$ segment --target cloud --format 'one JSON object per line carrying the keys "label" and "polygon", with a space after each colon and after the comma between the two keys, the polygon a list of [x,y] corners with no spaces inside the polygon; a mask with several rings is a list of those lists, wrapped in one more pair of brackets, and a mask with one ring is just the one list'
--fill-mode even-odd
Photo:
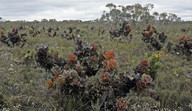
{"label": "cloud", "polygon": [[16,0],[18,1],[12,0],[1,0],[0,9],[0,16],[4,18],[4,19],[13,20],[40,20],[44,18],[48,19],[52,19],[54,18],[58,20],[63,20],[70,19],[75,20],[79,19],[84,20],[89,20],[99,18],[104,10],[108,9],[104,6],[108,3],[113,3],[119,5],[131,5],[137,3],[139,3],[143,5],[150,3],[154,4],[155,6],[156,7],[152,10],[154,11],[161,12],[174,13],[181,17],[185,20],[189,20],[192,19],[192,17],[190,13],[192,13],[191,7],[192,1],[190,0],[168,0],[170,1],[155,0],[151,1],[147,0],[126,0],[128,1],[122,0],[29,0]]}

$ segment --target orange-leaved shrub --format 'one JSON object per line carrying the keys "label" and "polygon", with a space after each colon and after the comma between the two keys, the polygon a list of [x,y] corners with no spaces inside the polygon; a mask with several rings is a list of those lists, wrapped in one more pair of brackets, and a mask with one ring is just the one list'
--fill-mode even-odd
{"label": "orange-leaved shrub", "polygon": [[[49,79],[47,83],[47,87],[52,90],[57,89],[63,98],[59,98],[63,100],[65,96],[70,96],[74,98],[82,98],[78,100],[83,104],[87,104],[85,106],[88,110],[92,110],[92,105],[97,103],[100,99],[104,101],[100,101],[100,110],[124,110],[128,108],[126,102],[122,100],[117,101],[118,98],[122,98],[126,96],[126,95],[130,90],[137,91],[138,89],[142,91],[143,86],[138,83],[142,82],[147,86],[152,80],[149,75],[145,77],[141,76],[144,72],[146,73],[151,66],[150,62],[146,60],[141,61],[140,67],[141,71],[124,71],[118,72],[118,63],[115,57],[115,51],[111,50],[104,51],[96,44],[91,44],[79,38],[75,38],[74,41],[77,47],[75,49],[74,53],[68,56],[68,59],[62,58],[54,57],[49,53],[49,49],[48,45],[41,44],[37,47],[37,51],[35,57],[36,57],[36,61],[41,67],[47,69],[45,70],[53,75]],[[77,100],[75,104],[76,106],[80,105]],[[59,102],[61,108],[63,103]]]}

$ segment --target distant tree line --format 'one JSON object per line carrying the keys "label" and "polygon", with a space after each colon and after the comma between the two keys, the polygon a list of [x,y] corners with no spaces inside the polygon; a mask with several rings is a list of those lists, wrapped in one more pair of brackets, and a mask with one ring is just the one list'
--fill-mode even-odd
{"label": "distant tree line", "polygon": [[177,14],[162,12],[164,13],[153,12],[152,14],[151,10],[155,7],[154,6],[153,4],[147,4],[143,6],[140,4],[129,5],[125,6],[121,5],[117,6],[115,4],[111,3],[110,3],[106,5],[110,10],[109,12],[103,11],[103,13],[100,19],[100,20],[105,21],[110,21],[116,23],[123,21],[131,21],[133,24],[139,21],[140,21],[147,24],[150,22],[151,24],[152,20],[154,22],[158,22],[164,24],[171,22],[177,22],[181,21],[181,18],[176,15]]}

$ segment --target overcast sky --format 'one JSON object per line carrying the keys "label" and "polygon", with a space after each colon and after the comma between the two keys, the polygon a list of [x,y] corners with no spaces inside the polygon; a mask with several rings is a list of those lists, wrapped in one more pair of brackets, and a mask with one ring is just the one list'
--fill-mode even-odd
{"label": "overcast sky", "polygon": [[44,18],[48,19],[65,20],[78,20],[76,19],[83,20],[92,20],[100,17],[103,11],[108,9],[104,6],[109,3],[113,3],[119,5],[132,5],[138,3],[142,4],[143,5],[150,3],[154,4],[155,7],[152,11],[172,13],[176,14],[184,20],[192,20],[192,0],[0,0],[0,17],[7,20],[30,20],[28,21],[36,20],[40,20]]}

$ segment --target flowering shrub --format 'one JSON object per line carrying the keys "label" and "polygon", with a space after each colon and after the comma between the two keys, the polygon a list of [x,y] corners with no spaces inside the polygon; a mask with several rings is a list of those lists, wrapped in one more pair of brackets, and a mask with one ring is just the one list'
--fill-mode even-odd
{"label": "flowering shrub", "polygon": [[148,58],[148,60],[146,59],[142,60],[140,64],[136,66],[136,67],[134,71],[139,74],[143,76],[142,77],[140,81],[138,82],[137,83],[137,90],[140,91],[143,89],[147,88],[147,83],[151,83],[154,78],[155,80],[157,71],[161,66],[161,64],[160,60],[162,56],[159,54],[155,53],[155,54]]}
{"label": "flowering shrub", "polygon": [[124,42],[126,40],[131,40],[132,38],[132,34],[130,34],[131,31],[130,24],[128,24],[128,23],[124,21],[122,25],[120,23],[120,29],[118,30],[111,30],[109,31],[110,35],[111,38],[114,39],[119,39],[120,42]]}
{"label": "flowering shrub", "polygon": [[190,60],[192,53],[192,38],[188,36],[189,37],[183,36],[182,36],[178,39],[178,43],[174,44],[170,42],[167,44],[167,48],[170,50],[167,50],[175,53],[178,55],[186,55],[188,59],[189,60]]}
{"label": "flowering shrub", "polygon": [[114,59],[110,59],[112,60],[107,61],[107,67],[110,71],[111,70],[115,69],[117,65],[117,61]]}
{"label": "flowering shrub", "polygon": [[75,63],[77,60],[77,56],[74,54],[68,56],[69,60],[70,61],[68,61],[70,65],[71,63],[71,65]]}
{"label": "flowering shrub", "polygon": [[[63,58],[58,58],[58,56],[54,56],[50,53],[48,45],[42,44],[39,45],[36,50],[37,51],[35,57],[38,64],[53,74],[47,82],[47,87],[50,89],[57,89],[61,95],[67,96],[74,95],[71,97],[78,98],[82,97],[81,102],[91,109],[91,105],[96,104],[98,100],[103,100],[100,103],[100,109],[102,110],[106,109],[111,110],[123,110],[127,108],[127,103],[123,100],[117,101],[116,102],[117,98],[125,97],[128,92],[132,89],[140,89],[140,90],[144,87],[138,83],[143,82],[145,86],[153,80],[148,76],[140,76],[140,74],[146,73],[150,74],[149,71],[151,63],[147,60],[142,60],[139,66],[141,70],[139,71],[135,71],[136,73],[129,71],[118,72],[116,69],[118,64],[115,58],[115,52],[112,50],[108,50],[103,52],[97,44],[91,44],[79,38],[74,38],[75,42],[77,46],[74,53],[68,56],[67,60]],[[104,108],[104,102],[106,106]],[[78,105],[78,100],[77,103]]]}
{"label": "flowering shrub", "polygon": [[47,87],[51,89],[51,88],[55,88],[55,83],[52,82],[52,80],[48,80],[46,84]]}
{"label": "flowering shrub", "polygon": [[92,45],[92,49],[95,53],[97,51],[99,47],[98,44],[90,44]]}
{"label": "flowering shrub", "polygon": [[143,74],[141,80],[137,82],[137,91],[142,91],[143,89],[148,88],[147,84],[151,83],[153,79],[152,79],[150,75]]}
{"label": "flowering shrub", "polygon": [[105,54],[105,58],[108,60],[113,59],[115,56],[115,52],[112,50],[108,50],[110,51],[106,51]]}
{"label": "flowering shrub", "polygon": [[[152,25],[148,24],[147,28],[143,30],[145,32],[142,32],[143,38],[142,36],[142,40],[146,43],[149,44],[150,47],[155,48],[155,50],[160,50],[162,47],[162,43],[164,43],[167,37],[164,33],[165,32],[159,33],[157,32],[155,28],[156,27],[152,27],[150,26]],[[158,38],[154,37],[153,36],[154,32],[156,35],[157,37],[158,35]]]}
{"label": "flowering shrub", "polygon": [[8,32],[8,36],[6,36],[4,35],[4,31],[0,31],[1,37],[0,36],[0,41],[8,46],[15,47],[13,46],[18,46],[22,48],[25,44],[27,40],[26,40],[25,36],[27,35],[25,34],[21,34],[21,36],[18,35],[18,28],[14,28],[13,27],[12,32]]}
{"label": "flowering shrub", "polygon": [[143,37],[142,40],[146,42],[146,43],[150,42],[150,40],[154,32],[156,32],[155,28],[153,26],[151,29],[151,24],[148,24],[146,29],[142,30],[145,32],[142,33]]}
{"label": "flowering shrub", "polygon": [[179,38],[179,43],[177,43],[174,49],[174,51],[180,54],[185,55],[188,57],[189,60],[192,54],[192,38],[191,37],[187,37],[183,36]]}
{"label": "flowering shrub", "polygon": [[160,61],[162,57],[160,53],[156,53],[154,54],[150,57],[148,58],[149,62],[150,68],[148,72],[149,75],[154,79],[156,79],[157,71],[162,65]]}
{"label": "flowering shrub", "polygon": [[138,64],[135,70],[135,73],[140,73],[141,74],[148,73],[149,65],[148,60],[144,59],[144,61],[143,59],[139,65]]}
{"label": "flowering shrub", "polygon": [[127,109],[127,104],[125,99],[120,99],[117,103],[117,111],[123,110]]}
{"label": "flowering shrub", "polygon": [[109,83],[112,82],[111,77],[111,75],[107,72],[103,74],[100,78],[103,84]]}

